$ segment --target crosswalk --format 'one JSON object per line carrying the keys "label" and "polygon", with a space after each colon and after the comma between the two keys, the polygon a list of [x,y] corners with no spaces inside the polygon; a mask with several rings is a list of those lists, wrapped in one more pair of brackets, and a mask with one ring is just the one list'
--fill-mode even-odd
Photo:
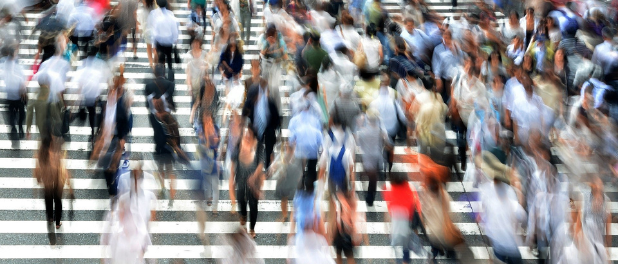
{"label": "crosswalk", "polygon": [[[76,199],[72,201],[65,199],[63,203],[63,226],[53,234],[55,245],[49,245],[51,235],[45,221],[45,209],[39,186],[32,177],[32,170],[35,166],[34,154],[38,147],[38,130],[33,129],[32,138],[15,142],[8,136],[9,128],[5,119],[0,117],[0,263],[93,263],[107,255],[104,247],[100,245],[100,236],[105,227],[104,217],[110,206],[105,180],[93,172],[94,166],[88,159],[91,148],[88,138],[90,131],[87,121],[75,120],[70,127],[71,140],[63,146],[67,153],[66,165],[71,173]],[[176,169],[176,199],[172,204],[163,196],[153,205],[157,213],[150,227],[153,245],[148,248],[145,257],[161,263],[169,263],[182,258],[187,263],[202,263],[223,258],[232,253],[221,239],[222,235],[233,233],[238,226],[237,216],[232,214],[227,180],[220,181],[220,199],[217,218],[209,215],[206,229],[208,245],[204,246],[197,236],[198,229],[195,212],[197,204],[191,190],[195,184],[194,170],[178,165]],[[286,258],[293,257],[293,247],[286,246],[291,224],[279,222],[281,203],[275,197],[275,180],[267,180],[264,185],[264,199],[259,201],[259,216],[255,231],[258,255],[266,259],[266,263],[285,263]],[[138,43],[137,61],[127,54],[125,77],[131,80],[125,87],[135,92],[135,102],[132,111],[135,116],[130,145],[131,153],[148,154],[154,152],[153,133],[147,118],[143,86],[152,76],[146,58],[145,43]],[[475,214],[482,210],[475,199],[478,191],[470,183],[453,181],[445,185],[452,199],[450,215],[463,233],[476,258],[486,260],[493,258],[480,227],[475,220]],[[359,231],[369,237],[369,243],[361,245],[355,254],[360,263],[390,263],[396,256],[390,244],[390,224],[383,219],[387,209],[381,195],[382,189],[378,188],[378,198],[373,207],[367,207],[364,202],[358,203],[358,211],[366,214],[366,221],[360,225]],[[192,156],[196,150],[196,142],[191,124],[189,123],[190,101],[183,71],[179,69],[175,73],[177,113],[184,149]],[[418,188],[421,182],[418,164],[407,165],[396,161],[407,153],[401,145],[395,149],[396,160],[392,173],[413,174],[411,183]],[[426,2],[441,15],[448,16],[474,8],[474,1],[460,1],[459,7],[452,9],[449,1],[431,0]],[[22,43],[19,52],[20,62],[29,74],[37,44],[36,32]],[[257,1],[257,16],[252,19],[252,44],[264,28],[262,21],[262,1]],[[289,120],[288,98],[284,95],[292,92],[284,74],[281,90],[285,128]],[[360,177],[355,189],[361,201],[363,201],[368,184],[360,163],[355,165]],[[171,4],[178,19],[187,18],[186,0],[180,0]],[[78,100],[76,83],[68,82],[65,100],[71,104]],[[30,35],[34,22],[42,14],[26,13],[29,22],[22,21],[26,27],[23,35]],[[381,1],[391,13],[399,13],[401,9],[399,0]],[[256,58],[259,51],[257,45],[246,45],[245,61]],[[526,247],[520,247],[525,263],[535,263],[534,256]],[[156,167],[148,155],[142,155],[145,171],[151,171]],[[145,187],[159,193],[160,185],[153,181],[145,181]],[[212,37],[208,26],[204,48],[209,51]],[[28,86],[30,97],[34,96],[38,84],[31,82]],[[426,257],[412,254],[413,263],[424,263]],[[611,258],[618,261],[618,249],[610,248]],[[618,188],[607,188],[608,195],[617,196]],[[181,40],[187,40],[186,27],[181,26]],[[243,68],[243,75],[250,76],[248,62]],[[618,203],[611,203],[612,213],[618,213]],[[6,114],[7,106],[0,103],[0,114]],[[618,234],[618,224],[611,225],[612,234]],[[453,141],[456,135],[449,130],[447,137]],[[282,129],[282,139],[288,138],[287,129]],[[187,51],[188,44],[180,44],[179,49]],[[0,99],[6,98],[6,93],[0,91]],[[440,258],[440,263],[454,263]],[[82,62],[76,61],[73,66],[79,66]]]}

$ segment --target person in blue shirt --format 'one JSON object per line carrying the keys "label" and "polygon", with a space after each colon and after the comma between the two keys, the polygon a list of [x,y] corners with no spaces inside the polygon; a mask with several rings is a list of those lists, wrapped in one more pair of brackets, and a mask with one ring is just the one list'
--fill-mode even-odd
{"label": "person in blue shirt", "polygon": [[320,121],[311,112],[311,106],[306,98],[305,98],[303,111],[298,114],[291,119],[288,128],[290,133],[289,140],[290,146],[294,147],[294,154],[296,159],[303,161],[303,169],[306,165],[306,173],[303,173],[303,181],[307,184],[313,184],[313,182],[317,180],[317,171],[316,171],[320,148],[322,145],[322,133]]}

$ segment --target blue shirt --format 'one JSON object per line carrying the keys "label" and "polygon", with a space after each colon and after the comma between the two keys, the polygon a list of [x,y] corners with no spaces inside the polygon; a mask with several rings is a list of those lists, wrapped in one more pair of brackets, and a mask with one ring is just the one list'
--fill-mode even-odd
{"label": "blue shirt", "polygon": [[322,144],[322,139],[321,124],[318,119],[307,111],[302,111],[301,113],[291,119],[288,128],[290,133],[289,142],[296,145],[295,152],[295,157],[300,158],[317,159],[320,148]]}

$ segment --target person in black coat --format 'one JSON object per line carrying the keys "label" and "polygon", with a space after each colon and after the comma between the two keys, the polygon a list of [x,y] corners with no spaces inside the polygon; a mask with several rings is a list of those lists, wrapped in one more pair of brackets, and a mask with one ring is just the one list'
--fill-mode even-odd
{"label": "person in black coat", "polygon": [[[173,78],[170,80],[165,79],[165,66],[162,64],[157,64],[154,71],[155,79],[145,85],[144,96],[147,98],[146,103],[147,108],[154,112],[154,108],[151,104],[152,99],[156,99],[161,98],[162,95],[165,95],[165,101],[169,109],[174,112],[176,108],[176,105],[173,99],[175,90],[175,84]],[[169,75],[173,77],[173,74]]]}
{"label": "person in black coat", "polygon": [[[273,150],[277,140],[276,131],[280,132],[281,124],[281,119],[279,115],[279,111],[276,104],[268,95],[268,85],[267,81],[263,79],[259,84],[254,84],[250,87],[244,104],[242,113],[244,117],[249,117],[252,126],[256,128],[257,133],[257,137],[260,143],[264,145],[265,168],[268,169],[272,159]],[[259,98],[264,98],[267,100],[266,123],[265,129],[262,133],[259,128],[259,120],[257,108],[260,104]]]}

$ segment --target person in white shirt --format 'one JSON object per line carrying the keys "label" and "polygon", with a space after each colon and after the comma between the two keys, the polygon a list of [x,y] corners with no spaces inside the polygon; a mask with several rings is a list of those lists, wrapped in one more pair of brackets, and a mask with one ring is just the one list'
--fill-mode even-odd
{"label": "person in white shirt", "polygon": [[8,110],[10,130],[12,135],[16,135],[19,129],[19,138],[24,138],[24,130],[23,126],[25,118],[25,113],[24,96],[27,96],[26,79],[24,75],[23,68],[18,61],[15,50],[12,46],[6,46],[2,48],[1,54],[6,57],[1,59],[2,65],[0,68],[0,77],[4,80],[5,84],[6,99],[8,104]]}
{"label": "person in white shirt", "polygon": [[81,111],[88,110],[88,117],[91,129],[91,137],[94,137],[95,129],[96,103],[98,98],[101,94],[102,88],[107,87],[112,77],[112,73],[105,61],[95,57],[97,53],[91,52],[88,57],[82,61],[82,66],[78,68],[75,74],[75,79],[77,80],[79,92],[81,96]]}
{"label": "person in white shirt", "polygon": [[151,12],[148,18],[148,24],[152,29],[150,43],[155,46],[157,53],[158,63],[163,63],[167,62],[169,69],[172,69],[172,62],[173,64],[172,56],[173,46],[178,42],[179,29],[179,25],[177,20],[172,11],[167,9],[168,4],[166,0],[157,0],[157,4],[159,8],[152,11]]}
{"label": "person in white shirt", "polygon": [[595,64],[601,66],[605,74],[609,73],[612,62],[616,60],[616,56],[611,54],[616,52],[613,49],[614,44],[613,42],[614,34],[611,28],[605,27],[602,31],[603,42],[595,47],[591,60]]}
{"label": "person in white shirt", "polygon": [[388,76],[383,73],[381,82],[382,81],[378,96],[370,105],[369,108],[376,109],[379,113],[382,124],[388,133],[391,141],[394,141],[400,128],[400,123],[407,124],[407,119],[406,121],[405,115],[400,105],[396,100],[394,96],[394,91],[391,91],[392,89],[388,87],[388,82],[384,81],[390,81]]}
{"label": "person in white shirt", "polygon": [[335,31],[336,30],[343,40],[347,48],[352,51],[356,52],[360,42],[361,38],[354,26],[354,20],[350,14],[346,11],[343,11],[341,17],[341,24],[336,26]]}
{"label": "person in white shirt", "polygon": [[75,27],[73,33],[73,34],[70,38],[71,42],[80,48],[81,51],[85,54],[88,52],[89,44],[93,37],[93,32],[95,28],[94,10],[87,5],[85,1],[78,6],[74,9],[69,18],[69,25]]}
{"label": "person in white shirt", "polygon": [[514,136],[514,143],[520,145],[528,145],[528,136],[531,130],[539,130],[545,136],[548,131],[548,124],[551,124],[552,114],[553,113],[549,108],[545,106],[540,96],[535,93],[532,86],[532,82],[527,75],[523,75],[522,84],[525,90],[524,94],[519,93],[514,99],[511,108],[511,118],[513,123],[512,125]]}
{"label": "person in white shirt", "polygon": [[350,61],[348,49],[343,45],[336,48],[335,52],[330,54],[330,59],[331,57],[334,67],[335,71],[340,75],[340,79],[342,83],[354,83],[354,79],[358,72],[358,67],[354,63]]}
{"label": "person in white shirt", "polygon": [[518,201],[517,191],[510,185],[512,181],[511,172],[510,168],[499,161],[491,152],[485,151],[479,156],[475,162],[487,176],[492,180],[479,185],[480,200],[483,209],[479,218],[484,228],[485,233],[491,242],[495,256],[500,260],[509,264],[513,264],[522,263],[522,258],[518,246],[523,244],[520,237],[517,233],[518,228],[520,224],[527,220],[526,212]]}

